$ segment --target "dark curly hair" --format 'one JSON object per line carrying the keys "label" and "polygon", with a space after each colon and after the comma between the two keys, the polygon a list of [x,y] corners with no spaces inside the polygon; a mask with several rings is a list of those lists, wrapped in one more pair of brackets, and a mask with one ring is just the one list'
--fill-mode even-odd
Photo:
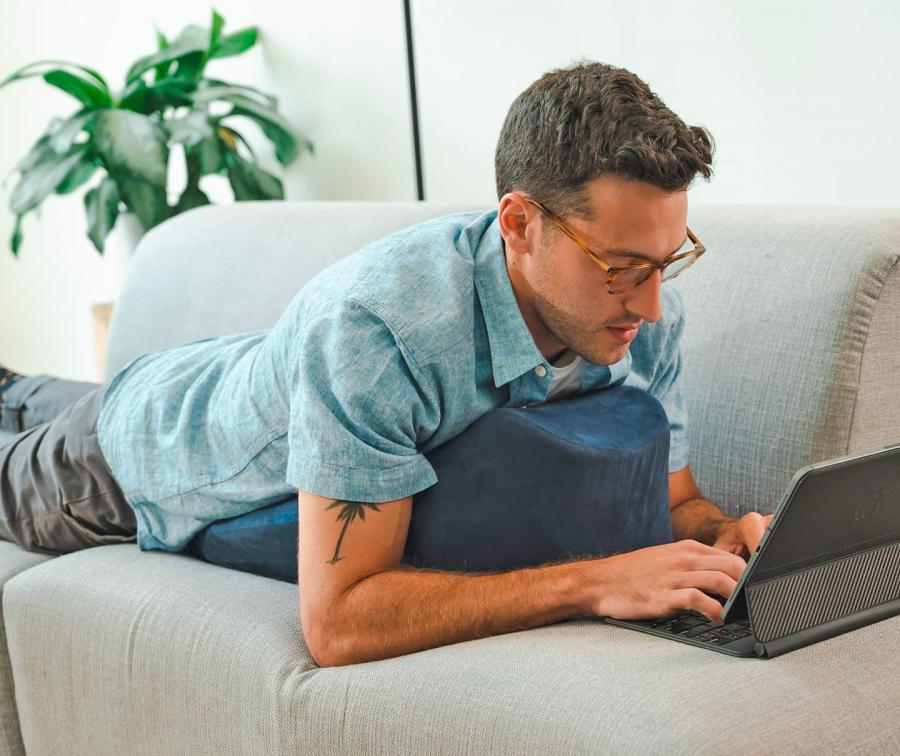
{"label": "dark curly hair", "polygon": [[604,174],[640,180],[670,191],[686,189],[699,171],[707,181],[711,175],[713,136],[703,127],[685,125],[642,80],[630,71],[597,62],[581,61],[570,67],[548,72],[522,92],[510,106],[495,150],[495,171],[498,199],[511,190],[521,190],[541,201],[561,215],[592,216],[584,185]]}

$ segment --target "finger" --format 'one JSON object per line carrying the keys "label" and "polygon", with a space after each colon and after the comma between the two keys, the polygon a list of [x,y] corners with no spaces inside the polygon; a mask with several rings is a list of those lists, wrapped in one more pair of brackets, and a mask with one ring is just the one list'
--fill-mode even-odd
{"label": "finger", "polygon": [[735,580],[739,580],[746,567],[747,563],[745,559],[738,555],[732,554],[720,549],[714,549],[713,553],[701,555],[692,563],[692,569],[696,571],[716,571],[724,573]]}
{"label": "finger", "polygon": [[674,578],[674,587],[679,589],[684,588],[695,588],[714,593],[726,599],[730,597],[737,585],[737,580],[721,571],[696,571],[678,574]]}
{"label": "finger", "polygon": [[676,608],[696,611],[703,614],[716,624],[724,624],[721,616],[723,605],[700,590],[693,588],[685,588],[672,591],[672,598]]}
{"label": "finger", "polygon": [[754,552],[766,529],[766,520],[762,517],[748,515],[741,519],[738,525],[738,531],[750,554]]}

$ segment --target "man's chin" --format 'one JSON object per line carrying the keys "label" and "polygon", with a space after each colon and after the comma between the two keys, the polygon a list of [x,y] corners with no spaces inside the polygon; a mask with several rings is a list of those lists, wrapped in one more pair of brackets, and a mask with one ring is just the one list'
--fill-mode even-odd
{"label": "man's chin", "polygon": [[630,343],[619,345],[613,348],[608,347],[602,350],[596,350],[591,354],[575,351],[581,355],[583,359],[592,364],[600,366],[607,366],[618,362],[625,358],[630,348]]}

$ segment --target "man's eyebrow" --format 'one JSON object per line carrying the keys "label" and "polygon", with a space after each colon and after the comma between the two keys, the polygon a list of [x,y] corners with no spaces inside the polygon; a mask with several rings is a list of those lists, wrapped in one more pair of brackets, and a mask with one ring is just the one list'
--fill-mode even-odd
{"label": "man's eyebrow", "polygon": [[[655,258],[639,251],[622,248],[613,248],[600,251],[598,254],[605,254],[609,255],[633,257],[650,262],[656,262]],[[674,254],[682,247],[689,237],[686,235],[678,247],[669,254]]]}

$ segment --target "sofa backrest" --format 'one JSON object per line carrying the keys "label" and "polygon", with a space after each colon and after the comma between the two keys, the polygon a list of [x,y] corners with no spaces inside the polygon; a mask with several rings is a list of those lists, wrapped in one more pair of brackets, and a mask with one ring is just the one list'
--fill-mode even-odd
{"label": "sofa backrest", "polygon": [[[887,209],[713,205],[692,204],[688,223],[709,250],[695,267],[668,285],[678,287],[685,301],[687,324],[683,341],[685,389],[690,418],[691,466],[704,494],[735,516],[751,510],[773,511],[794,471],[805,464],[900,440],[900,211]],[[107,378],[137,355],[206,337],[271,327],[299,289],[320,269],[389,232],[452,211],[484,209],[478,206],[407,202],[248,202],[200,208],[180,215],[150,231],[139,244],[112,319],[107,354]]]}

